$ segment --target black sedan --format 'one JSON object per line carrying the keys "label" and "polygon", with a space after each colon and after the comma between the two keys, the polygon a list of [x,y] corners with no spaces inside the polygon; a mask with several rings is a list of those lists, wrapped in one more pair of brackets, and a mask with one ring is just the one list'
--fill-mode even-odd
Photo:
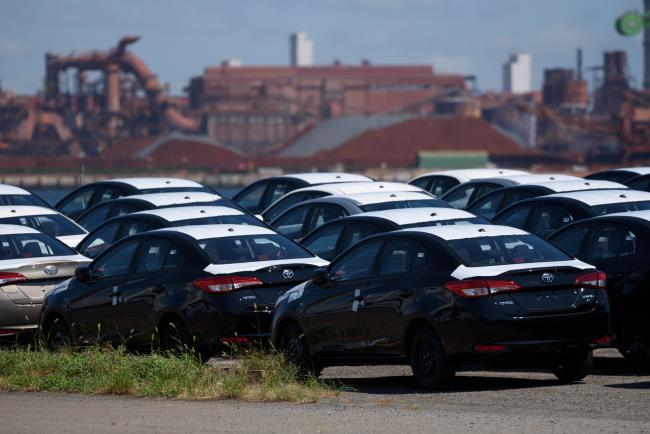
{"label": "black sedan", "polygon": [[607,287],[611,309],[613,330],[615,334],[615,344],[623,355],[637,364],[646,368],[650,367],[650,318],[647,313],[650,306],[650,211],[637,211],[603,216],[587,219],[568,225],[549,237],[549,241],[573,256],[590,263],[607,274]]}
{"label": "black sedan", "polygon": [[629,190],[598,190],[571,192],[554,194],[521,201],[503,210],[494,217],[493,223],[520,228],[543,237],[546,237],[567,224],[586,218],[621,212],[650,209],[650,193],[627,189]]}
{"label": "black sedan", "polygon": [[237,207],[233,202],[218,195],[213,193],[199,192],[175,192],[173,193],[163,193],[134,195],[106,201],[96,205],[84,212],[77,220],[78,224],[90,231],[96,228],[100,224],[110,218],[140,211],[166,207],[172,207],[202,204],[207,204],[224,206]]}
{"label": "black sedan", "polygon": [[416,380],[425,388],[434,388],[447,380],[464,365],[493,360],[540,364],[550,368],[560,380],[568,382],[583,379],[590,370],[593,349],[610,341],[609,314],[604,273],[570,256],[538,237],[514,228],[485,225],[458,225],[400,230],[370,237],[341,254],[326,268],[315,271],[311,280],[288,291],[278,299],[272,327],[272,342],[286,353],[289,359],[303,368],[316,370],[329,365],[410,363]]}
{"label": "black sedan", "polygon": [[452,208],[414,208],[412,209],[397,209],[363,213],[337,219],[329,222],[309,233],[301,240],[301,244],[313,253],[326,260],[331,260],[349,247],[368,237],[379,233],[392,231],[402,228],[462,224],[490,224],[490,222],[465,211]]}
{"label": "black sedan", "polygon": [[121,197],[142,194],[165,192],[195,192],[199,191],[213,193],[213,190],[193,181],[183,179],[158,177],[139,177],[137,178],[119,178],[94,182],[77,188],[68,194],[54,206],[57,210],[71,218],[76,219],[87,209],[104,201]]}
{"label": "black sedan", "polygon": [[270,226],[282,233],[298,241],[308,233],[328,222],[335,219],[364,212],[377,211],[391,209],[431,207],[450,207],[447,203],[426,192],[375,192],[371,193],[364,193],[330,196],[306,201],[290,208],[281,214],[277,218],[270,222]]}
{"label": "black sedan", "polygon": [[622,168],[602,171],[590,174],[584,177],[585,179],[602,180],[606,180],[621,183],[625,183],[636,177],[643,175],[650,174],[650,167],[630,167],[626,168]]}
{"label": "black sedan", "polygon": [[210,350],[228,343],[238,343],[268,338],[275,300],[286,290],[307,279],[315,268],[328,264],[291,240],[268,229],[249,225],[205,225],[164,229],[144,233],[123,239],[101,254],[87,267],[78,267],[73,278],[61,284],[46,295],[40,319],[40,326],[50,346],[104,342],[124,343],[135,348],[148,348],[158,345],[165,351],[181,347],[196,348],[203,354],[210,354]]}
{"label": "black sedan", "polygon": [[163,208],[141,211],[112,218],[101,224],[91,232],[76,246],[76,250],[80,252],[86,257],[94,258],[117,241],[128,236],[156,229],[171,227],[212,224],[249,224],[257,226],[268,227],[262,221],[246,212],[233,208],[221,206],[186,206],[182,207]]}

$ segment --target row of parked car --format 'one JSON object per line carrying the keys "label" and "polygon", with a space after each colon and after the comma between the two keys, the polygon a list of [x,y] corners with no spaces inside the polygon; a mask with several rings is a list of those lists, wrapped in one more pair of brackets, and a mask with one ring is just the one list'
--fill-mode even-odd
{"label": "row of parked car", "polygon": [[157,347],[165,350],[192,347],[206,357],[230,344],[270,341],[300,367],[318,372],[323,366],[339,364],[410,363],[420,385],[435,388],[468,363],[514,361],[548,367],[563,381],[578,381],[590,372],[593,348],[614,345],[629,359],[642,366],[650,365],[650,321],[643,311],[648,301],[648,231],[650,227],[650,193],[643,191],[650,168],[632,168],[593,174],[584,178],[560,174],[531,174],[513,170],[480,169],[431,173],[405,183],[379,182],[359,175],[340,173],[310,173],[268,178],[251,184],[230,200],[196,182],[163,178],[114,179],[81,186],[51,208],[38,197],[16,187],[0,186],[0,269],[0,336],[14,337],[39,328],[50,347],[110,342],[142,349]]}

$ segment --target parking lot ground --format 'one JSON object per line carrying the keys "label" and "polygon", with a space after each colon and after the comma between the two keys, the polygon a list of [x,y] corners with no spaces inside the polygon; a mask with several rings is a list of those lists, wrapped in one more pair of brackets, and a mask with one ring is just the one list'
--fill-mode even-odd
{"label": "parking lot ground", "polygon": [[181,401],[131,398],[114,396],[92,396],[44,393],[0,393],[0,432],[12,433],[55,432],[77,433],[130,432],[152,433],[217,432],[309,433],[448,432],[598,432],[615,433],[650,432],[650,373],[637,373],[630,370],[615,350],[599,350],[597,355],[594,372],[582,384],[560,385],[552,374],[535,371],[471,371],[459,373],[456,383],[443,391],[425,393],[418,389],[407,367],[341,367],[325,369],[323,376],[341,381],[347,390],[337,397],[312,404],[266,403],[232,401]]}

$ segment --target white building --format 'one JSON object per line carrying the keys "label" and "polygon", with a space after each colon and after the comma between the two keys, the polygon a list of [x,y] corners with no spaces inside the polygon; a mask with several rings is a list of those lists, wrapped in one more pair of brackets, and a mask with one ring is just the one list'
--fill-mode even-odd
{"label": "white building", "polygon": [[520,93],[526,93],[531,92],[532,58],[529,53],[517,53],[515,54],[511,54],[508,60],[503,66],[503,92]]}
{"label": "white building", "polygon": [[296,66],[313,66],[313,41],[303,32],[290,34],[290,51],[291,65]]}

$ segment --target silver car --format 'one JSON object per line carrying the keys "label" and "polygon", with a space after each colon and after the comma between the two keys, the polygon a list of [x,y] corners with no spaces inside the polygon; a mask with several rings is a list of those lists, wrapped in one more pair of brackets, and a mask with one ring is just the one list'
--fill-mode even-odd
{"label": "silver car", "polygon": [[73,276],[76,267],[89,263],[89,259],[79,254],[51,236],[26,226],[0,224],[0,338],[14,337],[22,332],[36,330],[38,323],[39,315],[45,293],[59,283]]}

